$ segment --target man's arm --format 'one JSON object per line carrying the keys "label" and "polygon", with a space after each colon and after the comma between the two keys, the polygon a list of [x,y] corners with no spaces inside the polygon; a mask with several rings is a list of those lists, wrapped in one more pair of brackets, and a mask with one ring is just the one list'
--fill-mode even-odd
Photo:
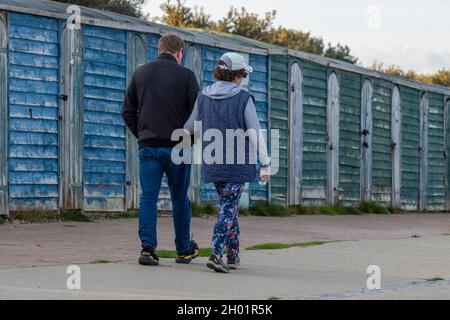
{"label": "man's arm", "polygon": [[138,115],[139,111],[138,106],[138,102],[136,96],[136,91],[135,86],[134,77],[133,77],[128,87],[127,91],[125,95],[124,104],[122,114],[122,116],[126,125],[134,136],[138,139]]}

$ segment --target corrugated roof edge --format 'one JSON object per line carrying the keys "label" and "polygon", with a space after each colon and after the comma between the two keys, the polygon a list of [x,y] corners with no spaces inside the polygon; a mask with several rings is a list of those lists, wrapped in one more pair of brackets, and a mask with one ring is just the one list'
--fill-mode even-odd
{"label": "corrugated roof edge", "polygon": [[[105,11],[83,7],[81,5],[82,10],[87,16],[82,15],[81,22],[85,24],[101,26],[145,33],[151,33],[163,35],[169,32],[177,32],[181,34],[186,41],[239,51],[261,55],[273,55],[271,54],[290,56],[298,58],[340,70],[358,73],[371,77],[387,80],[395,84],[414,88],[419,90],[432,92],[450,96],[450,88],[442,86],[428,84],[398,76],[394,76],[384,73],[375,71],[338,60],[304,52],[297,51],[277,46],[235,35],[231,36],[217,32],[195,30],[172,27],[140,19]],[[57,7],[59,11],[48,11],[22,6],[12,5],[4,3],[0,3],[0,9],[4,10],[50,17],[61,19],[66,19],[70,16],[66,12],[68,4],[45,0],[39,0],[54,8]],[[238,44],[237,38],[248,45]],[[221,38],[217,39],[210,34],[215,34]],[[20,0],[15,0],[14,3],[20,2]],[[99,17],[103,18],[94,18],[94,16]]]}

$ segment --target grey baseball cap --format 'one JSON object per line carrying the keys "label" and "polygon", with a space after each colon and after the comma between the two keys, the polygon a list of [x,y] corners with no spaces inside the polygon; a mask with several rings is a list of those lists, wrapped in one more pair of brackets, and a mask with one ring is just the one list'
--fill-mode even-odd
{"label": "grey baseball cap", "polygon": [[253,73],[253,68],[246,62],[244,57],[241,55],[237,53],[233,52],[227,52],[219,59],[225,62],[226,66],[222,66],[223,69],[233,71],[238,71],[243,69],[249,73]]}

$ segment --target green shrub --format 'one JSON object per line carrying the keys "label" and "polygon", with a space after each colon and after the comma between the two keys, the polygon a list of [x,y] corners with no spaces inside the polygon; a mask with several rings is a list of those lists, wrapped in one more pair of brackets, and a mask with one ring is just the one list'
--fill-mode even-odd
{"label": "green shrub", "polygon": [[214,206],[209,204],[204,206],[203,206],[196,204],[192,204],[192,216],[195,217],[213,216],[217,214],[217,208]]}
{"label": "green shrub", "polygon": [[361,213],[372,214],[388,214],[389,212],[387,208],[385,207],[372,202],[361,202],[358,207],[359,211],[363,212]]}
{"label": "green shrub", "polygon": [[60,212],[60,216],[63,221],[82,222],[92,222],[93,220],[89,217],[85,215],[80,211],[82,210],[65,210]]}
{"label": "green shrub", "polygon": [[339,212],[338,211],[335,206],[326,205],[322,205],[321,207],[320,205],[320,213],[324,214],[325,215],[335,215]]}
{"label": "green shrub", "polygon": [[32,210],[28,210],[26,211],[18,211],[11,214],[11,220],[15,220],[24,221],[32,223],[42,223],[49,222],[60,221],[61,219],[60,215],[55,211],[48,211]]}
{"label": "green shrub", "polygon": [[273,217],[285,217],[289,215],[287,208],[283,207],[283,206],[271,204],[267,204],[265,205],[258,205],[250,207],[249,210],[250,214],[254,216]]}

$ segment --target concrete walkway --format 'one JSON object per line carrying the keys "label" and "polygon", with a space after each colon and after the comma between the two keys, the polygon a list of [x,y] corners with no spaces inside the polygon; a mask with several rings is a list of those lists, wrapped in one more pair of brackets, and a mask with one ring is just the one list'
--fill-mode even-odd
{"label": "concrete walkway", "polygon": [[[165,299],[267,299],[271,298],[294,299],[432,299],[450,299],[450,215],[396,215],[382,216],[368,215],[364,216],[305,216],[280,219],[250,217],[241,219],[243,248],[256,244],[271,242],[295,243],[322,240],[346,240],[320,246],[269,251],[242,251],[242,269],[229,275],[216,274],[205,267],[206,259],[202,258],[187,266],[176,265],[172,260],[163,260],[160,267],[152,268],[140,267],[136,262],[139,244],[136,234],[137,220],[105,221],[94,223],[63,223],[27,225],[0,225],[0,299]],[[208,246],[214,219],[194,219],[192,229],[202,247]],[[73,264],[79,265],[82,272],[82,290],[72,291],[66,289],[66,267]],[[159,224],[160,248],[173,249],[171,219],[161,217]],[[381,268],[382,290],[373,292],[366,289],[367,269],[372,264]],[[116,261],[109,264],[88,264],[99,259]],[[445,279],[442,281],[428,281],[434,278]]]}

